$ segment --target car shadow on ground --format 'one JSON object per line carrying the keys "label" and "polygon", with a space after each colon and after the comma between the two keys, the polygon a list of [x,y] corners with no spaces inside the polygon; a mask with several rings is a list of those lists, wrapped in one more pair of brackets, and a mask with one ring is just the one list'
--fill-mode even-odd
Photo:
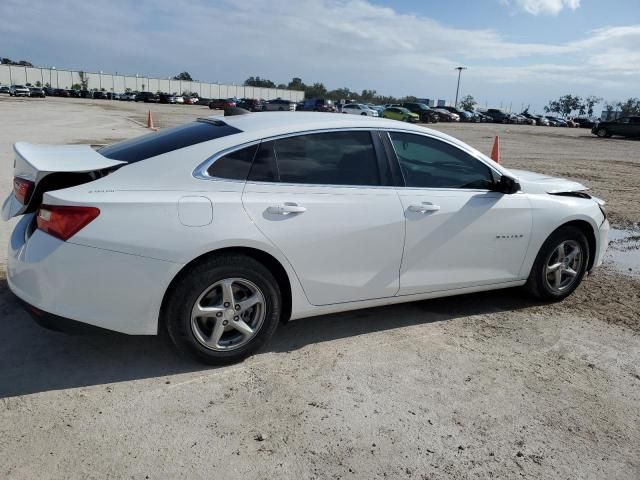
{"label": "car shadow on ground", "polygon": [[[72,335],[47,330],[36,324],[13,295],[4,279],[0,281],[0,311],[4,335],[0,336],[0,398],[62,389],[104,384],[212,369],[177,355],[166,338],[159,336],[129,336],[120,334]],[[267,348],[267,352],[289,352],[307,345],[376,332],[479,314],[526,308],[535,305],[520,289],[505,290],[438,299],[308,318],[281,326]]]}

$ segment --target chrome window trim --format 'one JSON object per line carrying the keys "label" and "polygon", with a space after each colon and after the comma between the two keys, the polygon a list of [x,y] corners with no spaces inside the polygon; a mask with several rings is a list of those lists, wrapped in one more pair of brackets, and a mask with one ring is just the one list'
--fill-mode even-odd
{"label": "chrome window trim", "polygon": [[290,186],[307,186],[337,188],[363,188],[386,189],[393,188],[447,191],[484,192],[492,192],[492,190],[484,189],[470,189],[448,188],[393,186],[371,185],[314,184],[299,183],[269,182],[242,180],[211,176],[207,171],[216,160],[232,152],[264,142],[310,134],[356,131],[381,132],[395,132],[413,134],[427,137],[434,140],[441,141],[461,151],[482,163],[498,175],[503,176],[501,172],[474,154],[464,149],[452,142],[427,132],[421,132],[399,128],[379,127],[342,127],[298,131],[266,137],[256,140],[248,141],[220,151],[208,158],[196,167],[192,174],[193,178],[204,180],[271,185]]}
{"label": "chrome window trim", "polygon": [[[370,133],[381,130],[380,128],[364,127],[354,127],[309,130],[277,135],[247,142],[231,147],[229,147],[213,155],[196,167],[192,174],[195,179],[246,183],[250,180],[238,180],[212,176],[208,174],[208,170],[215,161],[228,154],[238,150],[265,142],[286,138],[310,134],[329,133],[355,131],[366,131]],[[252,181],[249,183],[276,185],[289,185],[291,186],[298,185],[322,187],[324,186],[328,187],[371,188],[380,188],[384,186],[380,185],[373,185],[369,186],[365,185],[317,184],[274,182],[264,182]],[[372,149],[374,147],[372,140]]]}
{"label": "chrome window trim", "polygon": [[[456,144],[443,138],[425,133],[402,129],[392,129],[386,128],[382,129],[388,133],[393,132],[412,134],[422,136],[445,143],[456,149],[477,160],[490,169],[490,171],[500,176],[504,174],[481,158],[470,152],[462,148]],[[412,187],[406,186],[406,179],[405,181],[405,185],[397,188],[408,189],[415,189],[433,191],[454,191],[477,192],[493,192],[493,190],[487,189],[466,189],[451,187]],[[397,154],[390,137],[389,139],[392,147],[397,158]],[[401,172],[404,179],[404,174],[401,168]]]}

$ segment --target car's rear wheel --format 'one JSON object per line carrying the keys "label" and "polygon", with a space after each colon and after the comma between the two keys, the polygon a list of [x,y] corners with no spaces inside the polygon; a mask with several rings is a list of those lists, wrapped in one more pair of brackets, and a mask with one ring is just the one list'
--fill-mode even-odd
{"label": "car's rear wheel", "polygon": [[281,310],[281,295],[277,282],[271,273],[259,262],[249,257],[235,254],[211,258],[196,265],[181,276],[170,293],[164,311],[164,322],[171,339],[180,352],[190,355],[207,364],[226,364],[239,361],[253,354],[271,338],[278,324]]}
{"label": "car's rear wheel", "polygon": [[581,230],[572,226],[566,226],[558,229],[545,241],[537,256],[527,282],[526,287],[533,295],[543,300],[560,301],[572,293],[579,285],[585,275],[590,253],[588,241]]}
{"label": "car's rear wheel", "polygon": [[608,132],[605,128],[599,128],[596,133],[598,137],[603,138],[610,137],[609,133]]}

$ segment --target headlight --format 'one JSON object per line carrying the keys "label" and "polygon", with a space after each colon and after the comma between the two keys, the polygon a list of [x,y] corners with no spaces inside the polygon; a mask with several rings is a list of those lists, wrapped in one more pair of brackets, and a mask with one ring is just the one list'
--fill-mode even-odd
{"label": "headlight", "polygon": [[607,218],[607,215],[605,207],[605,201],[597,197],[592,197],[592,198],[598,205],[598,206],[602,213],[605,219]]}

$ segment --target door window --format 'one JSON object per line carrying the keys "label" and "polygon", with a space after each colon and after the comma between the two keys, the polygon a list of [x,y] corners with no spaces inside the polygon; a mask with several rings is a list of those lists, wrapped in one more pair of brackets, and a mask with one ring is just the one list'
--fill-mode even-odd
{"label": "door window", "polygon": [[248,179],[255,181],[277,181],[285,183],[312,184],[377,186],[381,184],[377,159],[370,132],[366,131],[346,131],[300,135],[262,143],[256,157]]}
{"label": "door window", "polygon": [[490,168],[460,149],[439,140],[420,135],[395,132],[390,132],[390,137],[404,177],[406,187],[428,188],[490,189],[495,182]]}

